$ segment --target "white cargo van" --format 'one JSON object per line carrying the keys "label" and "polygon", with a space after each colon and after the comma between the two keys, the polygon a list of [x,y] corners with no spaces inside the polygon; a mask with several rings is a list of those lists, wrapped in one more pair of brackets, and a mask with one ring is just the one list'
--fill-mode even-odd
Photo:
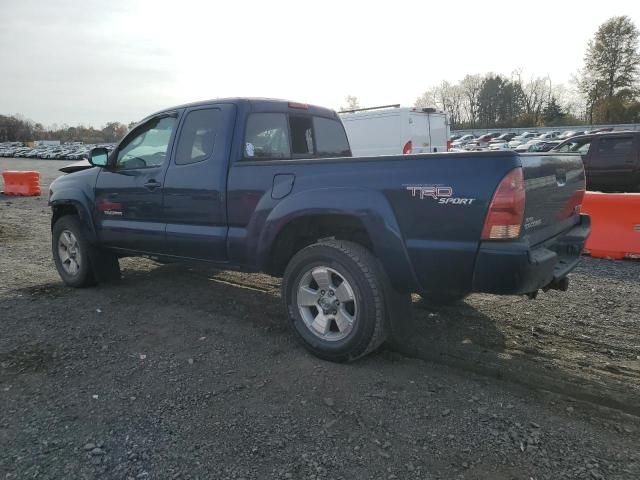
{"label": "white cargo van", "polygon": [[371,156],[415,153],[446,152],[448,148],[448,141],[450,130],[446,113],[437,111],[432,108],[401,108],[398,104],[384,106],[345,111],[339,113],[347,134],[353,156]]}

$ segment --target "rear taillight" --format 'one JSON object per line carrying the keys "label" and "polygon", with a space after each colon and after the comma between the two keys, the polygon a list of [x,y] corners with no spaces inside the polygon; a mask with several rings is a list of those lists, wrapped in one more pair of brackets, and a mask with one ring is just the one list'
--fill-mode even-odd
{"label": "rear taillight", "polygon": [[402,153],[405,154],[411,154],[412,152],[412,142],[411,140],[405,143],[407,144],[404,145]]}
{"label": "rear taillight", "polygon": [[447,143],[447,151],[449,151],[452,147],[453,142],[450,140],[448,140]]}
{"label": "rear taillight", "polygon": [[481,238],[484,240],[504,240],[519,238],[523,221],[525,206],[525,187],[522,168],[518,167],[510,171],[502,180],[498,186],[493,196],[484,225]]}

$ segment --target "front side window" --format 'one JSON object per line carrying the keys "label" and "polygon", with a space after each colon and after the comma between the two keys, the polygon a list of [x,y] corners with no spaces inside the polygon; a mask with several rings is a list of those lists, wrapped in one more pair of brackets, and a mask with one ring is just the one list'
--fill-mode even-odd
{"label": "front side window", "polygon": [[316,145],[316,154],[319,156],[326,156],[333,157],[348,156],[350,153],[350,149],[346,134],[342,125],[339,121],[321,117],[314,117],[313,121],[315,133]]}
{"label": "front side window", "polygon": [[577,146],[574,151],[575,151],[581,154],[587,154],[590,148],[591,144],[590,140]]}
{"label": "front side window", "polygon": [[244,154],[245,158],[252,159],[275,159],[290,158],[291,155],[286,114],[276,113],[254,113],[249,116],[246,129]]}
{"label": "front side window", "polygon": [[134,169],[160,166],[164,163],[167,153],[172,134],[176,121],[176,117],[162,117],[151,120],[138,129],[128,138],[123,143],[119,148],[116,163],[116,168],[121,169]]}
{"label": "front side window", "polygon": [[203,109],[189,112],[185,119],[184,124],[180,132],[176,150],[175,163],[179,165],[184,165],[199,162],[204,160],[212,154],[213,150],[216,133],[216,128],[221,120],[221,111],[218,109]]}

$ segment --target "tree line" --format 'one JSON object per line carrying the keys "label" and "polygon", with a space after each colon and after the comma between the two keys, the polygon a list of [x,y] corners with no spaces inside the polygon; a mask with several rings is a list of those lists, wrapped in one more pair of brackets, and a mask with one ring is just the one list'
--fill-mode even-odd
{"label": "tree line", "polygon": [[[524,78],[521,71],[515,71],[508,75],[490,73],[466,75],[461,81],[453,83],[446,81],[430,88],[415,101],[415,107],[435,107],[448,113],[452,128],[497,128],[576,125],[599,123],[640,123],[640,88],[638,77],[640,66],[640,55],[638,51],[638,29],[627,16],[611,18],[602,24],[588,43],[584,57],[584,65],[573,78],[570,87],[560,84],[554,84],[549,76]],[[355,96],[347,96],[345,109],[359,108],[359,102]]]}
{"label": "tree line", "polygon": [[578,124],[582,122],[574,107],[576,101],[569,98],[565,88],[561,85],[554,86],[549,77],[523,80],[520,72],[515,72],[510,78],[494,73],[467,75],[460,82],[453,84],[446,81],[428,90],[416,100],[415,106],[420,107],[435,106],[439,109],[447,112],[453,128],[528,127],[542,125],[563,125]]}
{"label": "tree line", "polygon": [[0,115],[0,142],[13,141],[19,141],[24,142],[38,140],[59,140],[63,142],[81,142],[90,144],[105,143],[113,143],[119,141],[129,130],[134,124],[125,125],[119,122],[110,122],[100,129],[89,126],[81,126],[55,125],[45,128],[42,124],[26,119],[19,115],[8,116]]}

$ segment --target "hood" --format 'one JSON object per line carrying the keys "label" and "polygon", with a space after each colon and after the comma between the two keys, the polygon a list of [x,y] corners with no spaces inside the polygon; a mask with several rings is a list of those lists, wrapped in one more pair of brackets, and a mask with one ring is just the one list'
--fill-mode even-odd
{"label": "hood", "polygon": [[79,161],[60,168],[59,171],[66,173],[71,173],[82,170],[88,169],[93,167],[88,160],[84,159],[84,160]]}
{"label": "hood", "polygon": [[95,180],[100,170],[98,167],[92,167],[90,168],[83,168],[58,177],[50,184],[50,190],[55,191],[65,188],[70,185],[77,188],[78,182],[88,182],[88,184],[95,185]]}

